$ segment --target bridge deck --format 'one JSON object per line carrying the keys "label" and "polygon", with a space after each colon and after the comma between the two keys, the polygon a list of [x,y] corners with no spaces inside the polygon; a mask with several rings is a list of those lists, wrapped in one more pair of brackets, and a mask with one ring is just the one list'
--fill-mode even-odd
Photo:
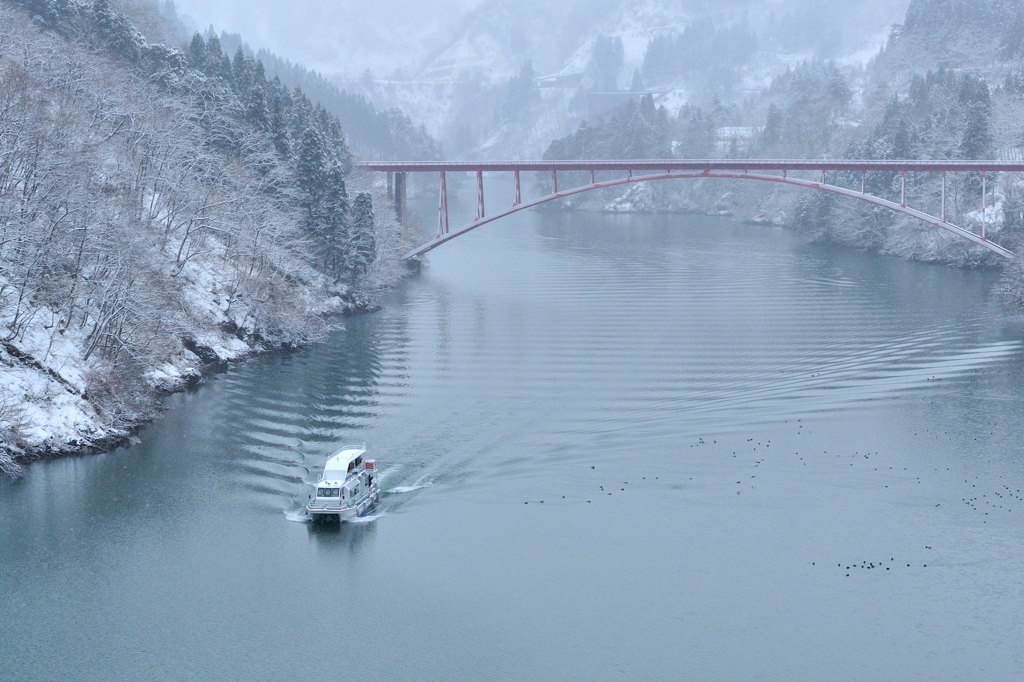
{"label": "bridge deck", "polygon": [[642,160],[537,160],[515,161],[397,161],[357,162],[354,167],[362,170],[384,172],[447,172],[572,171],[613,171],[688,172],[714,170],[735,172],[752,171],[817,171],[962,172],[1024,172],[1024,162],[1009,162],[994,160],[969,161],[961,160],[844,160],[840,159],[806,160],[765,159],[745,160],[714,160],[646,159]]}

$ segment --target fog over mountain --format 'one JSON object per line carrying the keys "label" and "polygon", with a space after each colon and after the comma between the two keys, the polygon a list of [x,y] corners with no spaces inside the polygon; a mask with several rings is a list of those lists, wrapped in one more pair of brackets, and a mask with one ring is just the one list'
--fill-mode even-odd
{"label": "fog over mountain", "polygon": [[648,38],[682,28],[695,19],[712,16],[716,21],[747,22],[756,33],[774,39],[781,51],[828,57],[870,46],[873,38],[904,17],[909,0],[852,0],[840,3],[823,3],[812,0],[693,0],[677,2],[666,0],[569,0],[557,4],[538,0],[441,0],[427,3],[402,0],[387,3],[263,0],[258,2],[179,0],[176,6],[202,28],[212,23],[217,29],[240,33],[253,43],[327,74],[357,76],[368,68],[378,76],[391,75],[397,68],[407,78],[456,76],[460,70],[479,70],[495,76],[509,76],[528,58],[540,72],[554,72],[566,66],[599,31],[624,37],[627,64],[641,62]]}
{"label": "fog over mountain", "polygon": [[475,0],[439,0],[427,3],[407,0],[385,3],[309,1],[293,2],[270,0],[255,3],[232,0],[212,3],[199,0],[185,0],[176,3],[179,12],[189,16],[202,28],[212,23],[218,30],[241,33],[255,46],[265,47],[284,57],[327,73],[344,72],[357,73],[367,68],[382,72],[398,68],[411,69],[455,33],[450,20],[459,20],[480,3]]}
{"label": "fog over mountain", "polygon": [[[743,0],[670,2],[665,0],[568,0],[559,4],[532,0],[446,0],[436,3],[286,3],[282,1],[201,3],[196,0],[181,0],[176,8],[196,27],[239,34],[254,50],[263,49],[317,71],[343,89],[367,96],[378,109],[399,108],[441,142],[448,154],[480,156],[538,156],[553,138],[563,135],[595,110],[577,90],[628,90],[632,85],[657,91],[657,103],[673,111],[684,105],[712,100],[737,101],[769,86],[773,76],[806,59],[834,60],[847,68],[859,68],[877,54],[892,30],[905,16],[908,0],[855,0],[843,3],[824,3],[807,0]],[[506,89],[511,77],[549,78],[531,116],[510,115]],[[622,52],[611,70],[595,74],[595,48],[603,37]],[[687,64],[654,63],[659,50],[675,54]],[[677,41],[687,41],[690,52]]]}

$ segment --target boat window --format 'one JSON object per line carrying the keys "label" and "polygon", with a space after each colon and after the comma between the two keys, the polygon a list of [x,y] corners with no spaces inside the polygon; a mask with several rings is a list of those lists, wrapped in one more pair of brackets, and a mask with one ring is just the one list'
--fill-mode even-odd
{"label": "boat window", "polygon": [[337,488],[318,488],[317,493],[317,497],[340,497],[340,490]]}

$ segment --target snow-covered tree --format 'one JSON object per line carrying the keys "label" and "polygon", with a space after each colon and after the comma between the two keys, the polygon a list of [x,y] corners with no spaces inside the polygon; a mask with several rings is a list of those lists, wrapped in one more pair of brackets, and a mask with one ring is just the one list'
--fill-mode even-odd
{"label": "snow-covered tree", "polygon": [[609,37],[599,33],[594,43],[592,57],[592,64],[597,74],[597,85],[600,90],[613,91],[618,90],[618,76],[624,61],[624,49],[621,37]]}

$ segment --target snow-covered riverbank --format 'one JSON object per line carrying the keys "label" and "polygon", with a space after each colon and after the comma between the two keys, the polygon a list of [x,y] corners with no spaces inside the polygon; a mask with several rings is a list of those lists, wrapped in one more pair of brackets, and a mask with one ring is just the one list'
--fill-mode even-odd
{"label": "snow-covered riverbank", "polygon": [[[745,222],[790,228],[801,232],[814,241],[835,243],[910,260],[945,264],[958,267],[1004,266],[1001,258],[958,237],[921,221],[858,201],[804,189],[742,180],[695,179],[688,180],[644,182],[580,194],[546,206],[546,210],[575,210],[621,214],[670,213],[732,216]],[[1005,173],[989,190],[986,212],[966,209],[956,215],[954,221],[970,230],[980,232],[983,219],[989,238],[1010,248],[1017,248],[1020,235],[1007,227],[1007,216],[1004,207],[1011,197],[1023,191],[1019,179]],[[926,209],[938,200],[923,193],[919,200]]]}
{"label": "snow-covered riverbank", "polygon": [[[100,452],[128,441],[133,431],[160,413],[160,396],[200,383],[205,374],[228,363],[241,361],[270,352],[295,348],[322,340],[326,334],[344,324],[344,316],[374,311],[373,294],[330,285],[321,280],[293,285],[290,314],[272,329],[262,328],[252,314],[251,301],[231,292],[222,273],[197,261],[178,274],[185,313],[168,310],[169,318],[177,318],[176,324],[167,328],[173,335],[159,340],[162,352],[149,357],[144,365],[129,361],[130,370],[93,355],[88,357],[88,335],[78,327],[61,328],[58,314],[43,307],[37,310],[18,336],[0,343],[0,472],[19,477],[25,463],[42,458]],[[369,283],[377,291],[395,282],[405,269],[391,261]],[[10,306],[4,309],[9,324]]]}

